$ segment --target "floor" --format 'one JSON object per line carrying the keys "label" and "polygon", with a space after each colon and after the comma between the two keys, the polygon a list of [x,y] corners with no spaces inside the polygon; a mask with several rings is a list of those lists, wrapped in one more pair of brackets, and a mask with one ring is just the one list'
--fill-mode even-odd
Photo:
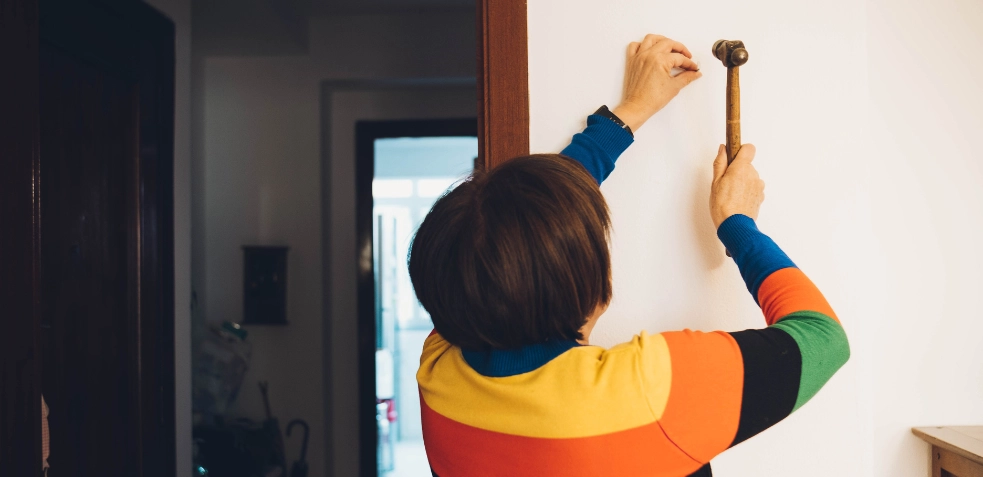
{"label": "floor", "polygon": [[395,468],[393,472],[386,473],[384,477],[432,477],[425,451],[424,445],[422,440],[418,441],[401,441],[396,445],[394,454]]}

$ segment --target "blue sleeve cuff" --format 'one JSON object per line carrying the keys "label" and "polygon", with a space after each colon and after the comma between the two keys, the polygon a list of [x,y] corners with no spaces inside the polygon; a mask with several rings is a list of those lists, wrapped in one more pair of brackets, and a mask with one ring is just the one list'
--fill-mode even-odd
{"label": "blue sleeve cuff", "polygon": [[570,145],[565,148],[561,153],[578,161],[583,165],[599,184],[608,177],[615,167],[615,160],[633,143],[634,139],[630,133],[607,118],[599,115],[590,115],[587,120],[587,128],[581,133],[575,135]]}
{"label": "blue sleeve cuff", "polygon": [[717,231],[718,237],[732,255],[749,290],[757,303],[758,297],[758,291],[763,281],[774,272],[778,270],[796,266],[791,260],[778,246],[771,238],[759,231],[753,219],[741,214],[736,214],[727,218],[720,226]]}

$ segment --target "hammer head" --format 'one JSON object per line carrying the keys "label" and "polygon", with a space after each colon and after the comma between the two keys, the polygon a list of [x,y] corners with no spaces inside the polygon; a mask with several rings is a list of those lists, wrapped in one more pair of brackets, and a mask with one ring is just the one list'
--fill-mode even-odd
{"label": "hammer head", "polygon": [[748,53],[742,41],[735,40],[731,41],[725,40],[719,40],[712,46],[712,52],[715,57],[722,61],[723,65],[728,68],[741,66],[748,61]]}

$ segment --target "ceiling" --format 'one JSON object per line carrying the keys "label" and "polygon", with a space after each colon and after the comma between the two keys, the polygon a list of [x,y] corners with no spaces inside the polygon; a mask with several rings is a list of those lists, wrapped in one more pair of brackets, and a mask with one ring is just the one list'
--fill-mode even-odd
{"label": "ceiling", "polygon": [[196,54],[207,56],[233,56],[301,54],[307,50],[307,38],[308,21],[311,16],[363,14],[393,14],[423,12],[458,11],[473,11],[476,7],[476,0],[194,0],[192,4],[193,44]]}
{"label": "ceiling", "polygon": [[476,0],[310,0],[312,12],[316,14],[333,14],[374,13],[392,13],[422,11],[457,10],[472,10],[476,8]]}

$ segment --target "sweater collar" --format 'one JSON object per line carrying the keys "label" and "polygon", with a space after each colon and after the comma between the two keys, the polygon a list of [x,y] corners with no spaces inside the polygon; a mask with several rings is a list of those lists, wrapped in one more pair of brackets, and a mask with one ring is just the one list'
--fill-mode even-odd
{"label": "sweater collar", "polygon": [[567,351],[582,345],[572,340],[552,340],[542,343],[529,345],[516,349],[504,350],[476,351],[462,350],[463,359],[477,372],[487,377],[507,377],[530,372],[537,369]]}

